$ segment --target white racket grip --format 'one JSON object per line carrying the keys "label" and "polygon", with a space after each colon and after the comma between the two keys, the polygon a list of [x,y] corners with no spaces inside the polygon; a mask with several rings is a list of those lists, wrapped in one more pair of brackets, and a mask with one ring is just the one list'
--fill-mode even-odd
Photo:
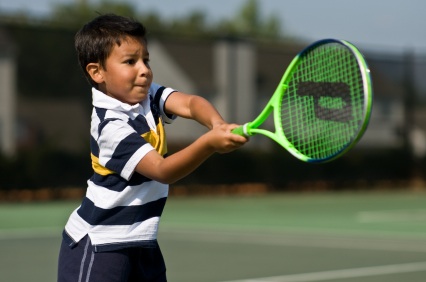
{"label": "white racket grip", "polygon": [[243,132],[244,136],[248,138],[249,137],[250,137],[249,133],[248,132],[248,127],[249,123],[245,123],[243,126]]}

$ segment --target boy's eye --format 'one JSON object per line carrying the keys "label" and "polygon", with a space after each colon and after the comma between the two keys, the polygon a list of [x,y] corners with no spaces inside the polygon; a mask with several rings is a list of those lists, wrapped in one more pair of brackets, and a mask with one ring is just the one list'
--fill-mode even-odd
{"label": "boy's eye", "polygon": [[136,61],[134,59],[130,59],[126,61],[125,62],[125,63],[130,65],[134,65]]}

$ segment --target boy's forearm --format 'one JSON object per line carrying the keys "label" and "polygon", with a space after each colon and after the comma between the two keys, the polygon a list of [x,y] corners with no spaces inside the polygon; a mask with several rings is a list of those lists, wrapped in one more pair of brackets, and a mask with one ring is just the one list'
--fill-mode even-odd
{"label": "boy's forearm", "polygon": [[173,183],[183,178],[191,173],[195,170],[212,155],[216,152],[213,147],[208,146],[206,141],[204,140],[204,136],[202,136],[187,147],[175,153],[164,159],[163,165],[165,169],[168,173],[168,179],[167,183]]}
{"label": "boy's forearm", "polygon": [[200,96],[187,94],[180,92],[175,92],[168,97],[165,103],[165,108],[167,113],[176,115],[185,118],[194,120],[210,129],[212,129],[217,126],[226,123],[222,117],[213,105],[209,101],[204,98]]}
{"label": "boy's forearm", "polygon": [[164,159],[157,152],[153,151],[147,154],[139,163],[136,169],[137,172],[147,177],[157,181],[170,184],[186,176],[192,172],[211,156],[216,152],[221,153],[227,153],[241,147],[248,139],[230,132],[238,125],[232,124],[227,124],[219,113],[212,104],[202,97],[178,92],[174,92],[166,101],[165,108],[167,113],[194,120],[211,129],[190,145],[178,152],[171,155]]}
{"label": "boy's forearm", "polygon": [[211,129],[218,125],[225,123],[224,119],[222,117],[215,107],[211,103],[205,99],[201,97],[194,98],[190,107],[191,108],[192,118],[201,124],[205,126],[210,129]]}
{"label": "boy's forearm", "polygon": [[164,183],[173,183],[186,176],[192,172],[211,156],[216,152],[221,153],[228,153],[242,146],[247,142],[246,138],[231,132],[235,125],[229,124],[223,124],[216,127],[201,136],[191,144],[185,148],[165,158],[161,156],[154,150],[150,152],[141,160],[137,166],[136,171],[141,174],[151,179]]}
{"label": "boy's forearm", "polygon": [[160,157],[155,151],[151,152],[141,160],[136,169],[136,171],[154,180],[164,183],[171,184],[181,179],[191,173],[212,155],[215,153],[215,149],[208,144],[208,139],[203,135],[190,145],[183,149],[165,158]]}

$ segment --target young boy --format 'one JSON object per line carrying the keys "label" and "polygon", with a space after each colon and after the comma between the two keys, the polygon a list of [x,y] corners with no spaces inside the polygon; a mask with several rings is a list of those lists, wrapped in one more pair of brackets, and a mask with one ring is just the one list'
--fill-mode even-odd
{"label": "young boy", "polygon": [[[238,125],[226,123],[212,105],[201,97],[187,94],[153,83],[153,74],[150,68],[144,25],[129,18],[109,14],[100,16],[88,23],[76,34],[75,45],[81,67],[92,86],[93,108],[91,126],[91,157],[94,174],[88,181],[87,193],[80,206],[71,215],[65,227],[59,258],[58,281],[151,281],[166,281],[165,264],[156,239],[159,221],[168,195],[168,185],[188,175],[215,152],[226,153],[237,149],[246,142],[246,138],[230,133]],[[167,152],[163,122],[171,123],[177,116],[195,120],[210,130],[184,149],[165,158]]]}

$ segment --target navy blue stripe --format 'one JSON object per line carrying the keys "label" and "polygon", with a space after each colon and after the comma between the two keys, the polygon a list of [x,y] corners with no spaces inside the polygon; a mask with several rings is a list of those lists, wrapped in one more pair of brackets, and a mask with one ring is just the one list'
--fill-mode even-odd
{"label": "navy blue stripe", "polygon": [[98,125],[98,135],[100,136],[103,129],[107,125],[109,124],[107,123],[117,120],[121,120],[117,118],[109,118],[104,120]]}
{"label": "navy blue stripe", "polygon": [[95,156],[99,158],[99,146],[97,142],[93,137],[92,135],[90,138],[90,147],[91,153]]}
{"label": "navy blue stripe", "polygon": [[81,206],[77,212],[85,221],[92,225],[131,225],[138,222],[142,222],[153,217],[160,217],[163,211],[167,198],[165,197],[152,202],[137,206],[122,206],[109,209],[103,209],[95,206],[93,202],[89,198],[84,198]]}
{"label": "navy blue stripe", "polygon": [[77,244],[78,243],[74,241],[70,235],[69,237],[69,234],[65,231],[67,230],[63,230],[62,235],[63,240],[65,244],[71,248],[74,248]]}
{"label": "navy blue stripe", "polygon": [[138,115],[134,120],[130,120],[129,118],[128,124],[140,135],[141,135],[150,131],[149,125],[148,124],[146,120],[142,115]]}
{"label": "navy blue stripe", "polygon": [[154,100],[157,105],[159,105],[159,102],[162,95],[165,89],[165,88],[166,87],[162,86],[158,88],[154,96]]}
{"label": "navy blue stripe", "polygon": [[160,100],[163,93],[165,89],[165,87],[160,87],[156,92],[154,98],[151,102],[150,106],[154,117],[155,123],[158,124],[159,120],[160,115],[161,117],[160,108]]}
{"label": "navy blue stripe", "polygon": [[136,133],[132,133],[125,138],[119,143],[114,152],[111,158],[105,165],[105,167],[113,171],[117,172],[121,172],[124,167],[128,161],[138,149],[147,143],[141,136]]}
{"label": "navy blue stripe", "polygon": [[122,249],[136,247],[140,247],[145,249],[150,248],[158,248],[158,244],[157,240],[140,240],[138,241],[124,242],[103,244],[93,245],[95,253],[96,252],[108,252]]}
{"label": "navy blue stripe", "polygon": [[113,191],[120,192],[124,190],[128,186],[137,186],[152,180],[140,174],[135,172],[129,181],[127,181],[118,174],[112,174],[104,176],[100,175],[101,174],[94,173],[90,179],[93,183],[97,185]]}
{"label": "navy blue stripe", "polygon": [[95,107],[95,110],[97,115],[101,122],[102,121],[103,121],[105,117],[106,113],[107,110],[103,108],[101,108]]}

